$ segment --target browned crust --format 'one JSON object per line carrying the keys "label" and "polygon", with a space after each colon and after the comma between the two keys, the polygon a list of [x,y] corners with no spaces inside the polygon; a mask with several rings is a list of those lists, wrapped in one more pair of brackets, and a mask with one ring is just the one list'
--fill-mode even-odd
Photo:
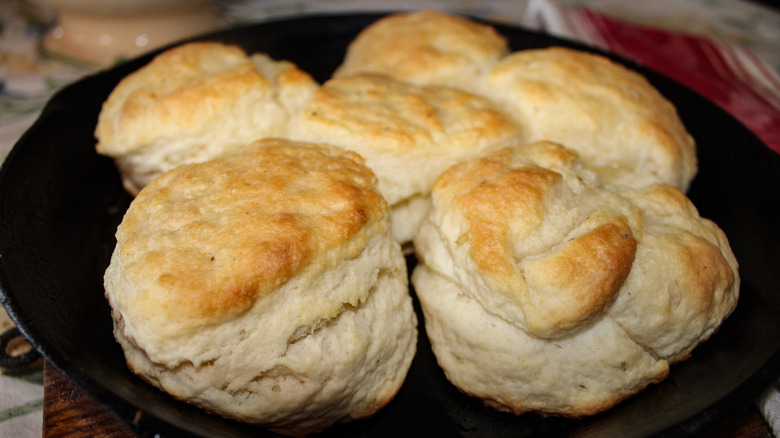
{"label": "browned crust", "polygon": [[164,175],[142,190],[128,211],[117,235],[126,279],[132,280],[129,287],[138,287],[135,305],[168,315],[172,320],[192,320],[201,323],[243,312],[268,293],[312,264],[327,265],[334,263],[332,250],[345,258],[356,256],[366,243],[366,229],[383,225],[382,219],[386,212],[386,203],[373,188],[375,178],[357,155],[331,148],[308,146],[277,140],[264,140],[235,155],[205,163],[180,167]]}

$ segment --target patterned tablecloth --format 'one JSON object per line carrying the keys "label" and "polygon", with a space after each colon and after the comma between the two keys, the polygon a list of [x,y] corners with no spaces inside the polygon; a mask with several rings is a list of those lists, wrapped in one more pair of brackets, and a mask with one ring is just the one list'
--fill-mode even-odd
{"label": "patterned tablecloth", "polygon": [[[327,2],[278,0],[215,0],[215,6],[220,12],[225,27],[246,22],[258,21],[304,13],[405,10],[431,8],[466,14],[499,22],[513,24],[594,45],[635,60],[661,72],[692,88],[723,107],[759,136],[771,149],[780,152],[780,11],[756,4],[737,0],[658,0],[654,1],[588,0],[586,10],[584,0],[498,0],[480,1],[454,0],[403,0],[391,2],[347,0],[331,0]],[[35,119],[46,102],[59,88],[100,69],[43,54],[40,42],[45,29],[52,24],[54,12],[23,0],[1,0],[0,5],[0,162]],[[24,437],[41,436],[43,396],[41,367],[33,367],[23,373],[0,373],[0,437]],[[780,437],[780,380],[770,387],[756,402],[776,435]],[[0,334],[14,325],[0,307]],[[668,61],[685,56],[686,63]]]}

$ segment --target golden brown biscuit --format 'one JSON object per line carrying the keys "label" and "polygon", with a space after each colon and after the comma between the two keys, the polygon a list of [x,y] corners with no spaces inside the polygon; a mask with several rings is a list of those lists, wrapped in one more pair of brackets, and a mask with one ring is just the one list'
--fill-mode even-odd
{"label": "golden brown biscuit", "polygon": [[411,278],[424,312],[427,332],[438,361],[454,385],[499,410],[519,413],[531,411],[577,417],[597,413],[666,377],[670,363],[684,359],[696,345],[709,337],[736,306],[739,289],[737,264],[723,232],[711,221],[701,218],[692,203],[675,187],[659,184],[640,189],[604,185],[597,174],[581,165],[575,152],[548,141],[499,149],[477,159],[451,166],[436,182],[431,195],[433,207],[413,241],[420,261]]}
{"label": "golden brown biscuit", "polygon": [[290,62],[274,60],[263,54],[248,55],[239,47],[215,43],[188,43],[159,54],[148,64],[123,79],[112,92],[103,106],[95,132],[98,152],[114,158],[122,174],[125,187],[133,194],[162,173],[180,164],[205,161],[224,152],[261,138],[285,135],[290,116],[298,113],[302,105],[318,85],[313,79]]}
{"label": "golden brown biscuit", "polygon": [[598,172],[605,181],[637,187],[659,182],[676,186],[683,191],[687,189],[697,170],[695,142],[686,130],[673,105],[658,92],[643,76],[601,56],[560,47],[519,51],[504,58],[485,76],[479,89],[519,122],[528,134],[527,141],[548,140],[558,142],[577,151],[584,163]]}
{"label": "golden brown biscuit", "polygon": [[477,77],[483,74],[501,57],[508,52],[507,41],[493,27],[459,16],[436,11],[417,11],[390,15],[379,20],[361,32],[348,48],[343,64],[334,72],[334,77],[345,76],[360,72],[369,72],[387,74],[400,80],[419,85],[445,85],[470,89]]}
{"label": "golden brown biscuit", "polygon": [[414,86],[379,74],[358,74],[331,79],[315,92],[298,119],[293,122],[290,132],[291,138],[306,141],[330,143],[358,152],[378,177],[378,187],[393,209],[393,233],[401,242],[410,241],[420,220],[427,210],[427,196],[436,177],[450,165],[464,159],[475,157],[488,150],[508,144],[520,136],[520,130],[485,98],[452,88]]}
{"label": "golden brown biscuit", "polygon": [[332,424],[370,416],[393,399],[406,375],[416,348],[416,321],[408,291],[405,260],[389,229],[387,204],[375,188],[375,177],[356,154],[332,147],[266,139],[215,160],[176,167],[145,187],[131,204],[117,232],[117,244],[105,276],[106,296],[112,308],[116,338],[122,346],[130,369],[175,397],[224,416],[296,436],[318,431]]}

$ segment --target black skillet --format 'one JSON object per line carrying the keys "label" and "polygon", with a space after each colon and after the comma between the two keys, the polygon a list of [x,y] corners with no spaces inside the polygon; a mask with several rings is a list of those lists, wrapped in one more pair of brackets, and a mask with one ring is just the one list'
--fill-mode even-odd
{"label": "black skillet", "polygon": [[[422,436],[505,437],[560,436],[682,436],[705,431],[747,406],[780,373],[780,219],[775,211],[780,204],[780,158],[736,120],[697,94],[643,67],[612,57],[645,75],[677,107],[685,125],[697,141],[700,171],[688,193],[703,215],[716,221],[726,233],[740,264],[742,283],[740,302],[735,312],[711,339],[694,351],[690,360],[674,366],[669,378],[602,414],[580,420],[499,414],[453,388],[437,366],[421,324],[418,352],[404,386],[391,404],[370,419],[331,428],[322,435],[375,437]],[[123,190],[112,162],[94,152],[93,130],[102,103],[118,81],[150,60],[151,54],[80,81],[59,92],[5,160],[0,175],[0,299],[22,332],[48,361],[141,436],[272,436],[268,432],[220,418],[175,400],[128,372],[121,349],[113,339],[109,308],[103,296],[102,276],[115,243],[113,233],[131,199]],[[290,59],[322,83],[342,60],[348,42],[380,14],[299,17],[247,26],[199,38],[237,44],[252,52],[265,52],[275,59]],[[586,50],[594,49],[518,28],[496,25],[514,50],[559,45]]]}

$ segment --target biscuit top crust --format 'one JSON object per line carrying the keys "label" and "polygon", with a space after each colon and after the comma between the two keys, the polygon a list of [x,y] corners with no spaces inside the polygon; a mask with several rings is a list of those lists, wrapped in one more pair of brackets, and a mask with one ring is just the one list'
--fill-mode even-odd
{"label": "biscuit top crust", "polygon": [[[577,155],[555,144],[544,142],[530,145],[504,148],[488,154],[482,158],[454,166],[437,180],[433,193],[435,206],[452,205],[464,217],[468,227],[455,244],[471,243],[470,253],[479,270],[491,279],[496,291],[508,297],[522,309],[528,330],[540,336],[551,336],[574,327],[598,313],[612,300],[630,271],[638,245],[626,218],[621,213],[604,208],[596,210],[571,232],[565,231],[573,225],[567,222],[554,223],[553,209],[568,207],[550,199],[568,195],[567,183],[572,174],[563,170],[574,165]],[[534,233],[545,234],[569,234],[562,243],[557,239],[541,246],[546,248],[528,253]]]}
{"label": "biscuit top crust", "polygon": [[436,11],[421,11],[387,16],[379,20],[359,34],[349,47],[343,63],[333,76],[343,76],[358,72],[372,72],[386,74],[408,82],[420,85],[429,84],[454,86],[487,69],[508,51],[507,41],[493,27],[481,24],[465,18]]}
{"label": "biscuit top crust", "polygon": [[474,157],[490,149],[506,145],[521,135],[518,127],[486,98],[453,88],[414,86],[383,75],[365,73],[331,79],[316,91],[291,129],[292,137],[300,140],[331,143],[358,152],[379,177],[380,189],[391,205],[398,201],[416,194],[427,194],[438,174],[451,164],[461,159]]}
{"label": "biscuit top crust", "polygon": [[374,188],[375,177],[356,154],[323,145],[310,145],[275,139],[267,139],[255,143],[230,156],[200,164],[185,165],[168,172],[143,189],[131,204],[117,232],[118,255],[126,286],[128,311],[135,315],[153,315],[167,319],[167,324],[186,329],[210,324],[246,311],[278,286],[308,269],[323,270],[360,253],[371,235],[387,229],[387,204]]}
{"label": "biscuit top crust", "polygon": [[736,305],[740,289],[739,266],[723,231],[713,222],[700,216],[693,203],[679,189],[666,185],[658,184],[637,190],[626,188],[620,193],[642,209],[644,217],[643,234],[637,256],[643,260],[639,268],[632,271],[610,312],[623,329],[634,339],[671,363],[686,359],[694,347],[709,336],[732,311]]}
{"label": "biscuit top crust", "polygon": [[673,104],[661,95],[642,75],[599,55],[560,47],[523,50],[506,56],[484,77],[483,92],[496,101],[505,112],[514,116],[527,132],[528,141],[547,140],[557,142],[577,151],[584,163],[598,172],[605,181],[636,187],[661,182],[686,190],[697,169],[695,143],[681,121]]}
{"label": "biscuit top crust", "polygon": [[681,360],[733,310],[739,292],[738,266],[724,233],[711,221],[701,217],[692,202],[676,187],[658,183],[640,189],[604,184],[596,173],[582,165],[575,152],[553,142],[539,142],[498,149],[479,158],[452,166],[436,181],[432,193],[433,210],[414,240],[423,264],[465,286],[464,290],[489,312],[537,336],[545,338],[560,337],[590,327],[589,322],[604,317],[612,318],[637,342],[671,361]]}
{"label": "biscuit top crust", "polygon": [[505,140],[517,135],[517,129],[488,99],[455,89],[443,87],[420,87],[407,84],[382,75],[372,74],[359,74],[348,77],[331,79],[315,92],[301,116],[301,124],[321,127],[343,137],[349,144],[361,140],[374,140],[362,142],[361,149],[370,149],[402,155],[413,153],[420,148],[432,152],[439,148],[441,152],[470,148],[481,141],[496,139]]}
{"label": "biscuit top crust", "polygon": [[95,133],[99,141],[96,147],[99,153],[111,156],[120,156],[150,145],[159,140],[174,139],[182,135],[193,135],[215,129],[221,114],[246,101],[242,97],[250,96],[255,105],[272,102],[281,108],[275,110],[282,115],[284,102],[280,102],[291,89],[300,89],[303,95],[316,87],[314,79],[288,61],[273,61],[258,53],[255,58],[248,56],[240,47],[212,42],[197,42],[182,45],[163,52],[142,68],[122,79],[104,103]]}

